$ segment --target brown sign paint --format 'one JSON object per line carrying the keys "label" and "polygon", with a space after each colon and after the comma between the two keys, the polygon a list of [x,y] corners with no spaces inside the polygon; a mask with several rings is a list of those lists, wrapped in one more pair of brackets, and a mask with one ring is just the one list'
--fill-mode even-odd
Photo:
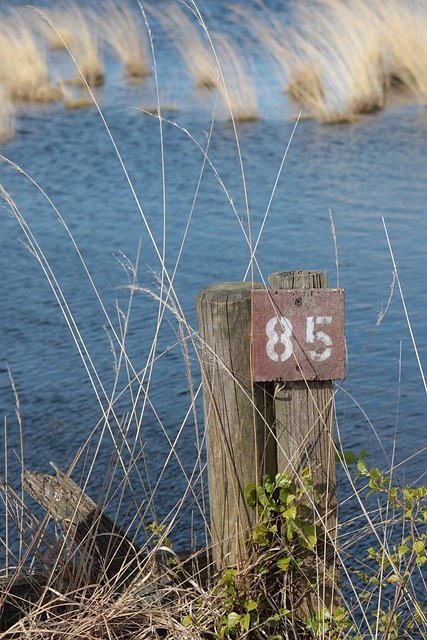
{"label": "brown sign paint", "polygon": [[253,377],[255,381],[331,380],[344,378],[345,347],[344,340],[344,289],[298,289],[293,290],[252,290],[252,345]]}

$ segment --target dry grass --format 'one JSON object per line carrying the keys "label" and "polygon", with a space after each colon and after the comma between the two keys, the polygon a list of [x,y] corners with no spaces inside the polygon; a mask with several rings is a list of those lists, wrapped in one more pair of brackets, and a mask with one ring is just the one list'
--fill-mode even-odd
{"label": "dry grass", "polygon": [[393,87],[400,90],[404,90],[423,100],[427,100],[427,6],[423,2],[401,3],[396,0],[390,0],[386,7],[380,4],[378,9],[383,26],[382,42],[383,42],[386,71]]}
{"label": "dry grass", "polygon": [[0,26],[0,50],[2,63],[0,67],[0,82],[11,100],[26,102],[32,101],[37,102],[47,102],[60,99],[62,95],[61,91],[50,84],[46,55],[28,21],[22,13],[14,13],[2,19]]}
{"label": "dry grass", "polygon": [[4,89],[0,85],[0,143],[5,141],[14,136],[16,126],[16,112],[12,102],[9,99]]}
{"label": "dry grass", "polygon": [[[304,59],[303,73],[297,68],[290,79],[289,89],[292,95],[311,110],[314,116],[325,122],[351,121],[357,113],[372,113],[385,107],[387,87],[379,38],[380,21],[372,5],[362,0],[349,4],[340,3],[335,0],[323,0],[320,4],[313,6],[301,4],[296,15],[299,30],[294,48],[298,53],[297,59]],[[316,69],[315,79],[307,70]]]}
{"label": "dry grass", "polygon": [[244,57],[240,49],[237,45],[232,43],[230,39],[224,36],[218,35],[214,37],[214,44],[221,72],[221,80],[218,85],[218,88],[229,116],[236,121],[245,122],[253,121],[259,119],[259,114],[256,88],[253,74],[247,62],[243,63]]}
{"label": "dry grass", "polygon": [[100,10],[100,24],[104,40],[124,66],[127,77],[140,80],[151,73],[150,62],[147,39],[146,27],[142,20],[141,12],[137,9],[131,9],[130,5],[123,0],[118,2],[111,0],[102,3]]}
{"label": "dry grass", "polygon": [[58,3],[48,15],[49,20],[53,26],[53,33],[51,29],[51,44],[53,40],[56,49],[68,47],[72,54],[79,69],[75,74],[74,79],[75,84],[82,84],[84,80],[91,88],[103,84],[105,77],[104,67],[102,58],[100,30],[98,16],[90,7],[78,5],[70,0],[69,2]]}
{"label": "dry grass", "polygon": [[219,79],[218,72],[212,51],[208,43],[202,36],[195,17],[190,11],[179,4],[170,3],[166,6],[155,10],[151,7],[151,11],[158,19],[173,43],[185,66],[188,73],[198,88],[211,88],[217,86]]}
{"label": "dry grass", "polygon": [[78,97],[66,97],[64,101],[64,108],[68,110],[77,110],[92,107],[94,106],[93,101],[88,97],[84,95]]}

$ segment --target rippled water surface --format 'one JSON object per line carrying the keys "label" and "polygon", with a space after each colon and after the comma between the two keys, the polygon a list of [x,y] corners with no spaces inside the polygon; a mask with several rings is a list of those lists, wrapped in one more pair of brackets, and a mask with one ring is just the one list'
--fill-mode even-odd
{"label": "rippled water surface", "polygon": [[[427,248],[427,110],[423,104],[394,104],[378,115],[362,117],[354,124],[330,126],[303,119],[298,123],[256,254],[264,277],[277,270],[326,269],[331,287],[337,283],[346,289],[346,330],[349,374],[337,394],[337,419],[346,448],[369,448],[380,465],[394,454],[402,477],[412,481],[426,472],[426,394],[397,283],[386,315],[376,330],[378,315],[388,304],[393,267],[382,219],[386,224],[421,366],[425,365],[427,342]],[[23,109],[16,136],[1,147],[1,153],[26,171],[54,203],[73,235],[112,323],[118,331],[129,300],[127,260],[138,263],[138,284],[156,292],[156,274],[162,273],[159,259],[128,182],[129,177],[153,237],[162,251],[164,216],[160,133],[164,142],[166,267],[172,272],[181,246],[203,162],[199,144],[205,146],[216,96],[196,93],[160,32],[155,38],[161,89],[179,111],[164,115],[180,126],[164,123],[160,132],[158,119],[140,112],[156,104],[152,79],[141,85],[125,83],[116,64],[108,63],[106,84],[96,95],[126,169],[127,178],[96,108],[66,112],[61,105]],[[2,466],[7,449],[10,481],[19,488],[19,433],[8,367],[19,395],[26,468],[49,472],[49,460],[66,470],[103,414],[68,327],[41,267],[25,246],[24,234],[7,206],[0,211],[0,411],[7,429],[7,441],[0,454]],[[250,255],[240,224],[246,225],[245,199],[233,129],[220,104],[210,140],[209,157],[224,184],[227,194],[209,165],[205,168],[175,278],[176,292],[188,321],[195,327],[195,295],[205,284],[243,279]],[[0,181],[9,192],[43,252],[60,285],[107,395],[113,391],[114,360],[105,316],[69,236],[49,202],[27,178],[3,162]],[[260,120],[238,125],[254,239],[258,234],[295,121],[273,75],[267,75],[259,63]],[[169,349],[155,365],[141,437],[152,484],[156,480],[171,449],[156,413],[173,441],[186,417],[191,398],[180,348]],[[146,292],[134,295],[126,344],[135,367],[144,368],[155,331],[158,303]],[[185,482],[182,471],[172,457],[157,493],[157,507],[161,517],[180,499]],[[187,471],[196,459],[196,433],[193,419],[188,419],[178,441],[177,452]],[[97,460],[98,470],[92,476],[92,493],[98,494],[115,449],[107,435]],[[158,353],[176,342],[177,320],[168,310],[160,333]],[[119,417],[130,411],[129,394],[115,405]],[[339,263],[337,272],[330,211],[335,224]],[[179,546],[188,543],[184,529],[174,534]],[[191,361],[195,385],[200,381],[196,360]],[[239,215],[234,213],[227,197],[231,197]]]}

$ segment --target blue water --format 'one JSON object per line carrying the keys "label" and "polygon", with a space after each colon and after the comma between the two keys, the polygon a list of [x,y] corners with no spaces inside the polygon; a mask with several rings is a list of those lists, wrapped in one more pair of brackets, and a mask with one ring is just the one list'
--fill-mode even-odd
{"label": "blue water", "polygon": [[[333,214],[337,237],[339,286],[346,289],[346,331],[349,373],[337,394],[337,423],[345,448],[372,450],[373,463],[386,467],[394,451],[402,481],[414,481],[425,475],[427,438],[425,428],[426,396],[397,285],[385,318],[376,331],[377,314],[388,304],[393,267],[381,218],[386,222],[421,363],[426,362],[427,264],[426,238],[427,114],[424,104],[391,105],[379,115],[362,117],[354,124],[331,126],[304,119],[298,124],[256,255],[264,277],[277,270],[326,269],[331,287],[337,284],[336,258],[329,211]],[[3,466],[7,446],[9,482],[20,489],[20,438],[8,366],[19,394],[24,444],[24,462],[27,469],[50,472],[50,461],[67,470],[103,413],[67,325],[39,264],[23,244],[24,234],[6,206],[0,211],[0,414],[7,428],[7,444],[0,449],[0,470]],[[0,152],[24,169],[47,192],[72,232],[115,329],[120,329],[117,305],[125,312],[129,297],[129,275],[122,263],[139,261],[138,285],[156,291],[154,272],[161,273],[159,260],[108,135],[95,108],[67,112],[59,105],[24,108],[15,137],[1,147]],[[59,282],[108,396],[114,385],[114,360],[105,328],[107,321],[68,234],[49,203],[29,180],[3,163],[0,178],[36,238]],[[160,31],[156,36],[161,88],[180,110],[167,115],[180,126],[163,125],[166,196],[166,267],[174,270],[204,157],[185,129],[203,146],[211,123],[214,94],[200,100],[181,66],[161,50],[168,45]],[[238,221],[218,180],[206,167],[174,283],[186,319],[195,328],[195,296],[204,285],[243,279],[250,255]],[[137,110],[155,105],[154,87],[150,78],[144,85],[126,84],[115,62],[108,61],[106,85],[96,93],[160,252],[163,232],[163,201],[159,121]],[[171,439],[183,428],[175,450],[188,473],[197,460],[197,433],[192,414],[187,418],[190,394],[180,347],[173,347],[156,362],[138,443],[143,446],[151,483],[155,484],[171,448],[155,414],[157,413]],[[295,120],[272,72],[262,77],[261,119],[238,125],[254,238],[258,233]],[[242,181],[233,130],[220,108],[208,152],[245,226],[246,219]],[[153,339],[158,305],[149,294],[138,292],[134,294],[127,338],[127,351],[137,371],[144,369]],[[183,473],[172,456],[155,496],[158,519],[165,517],[182,496],[185,485]],[[112,438],[105,436],[96,459],[88,490],[96,498],[101,490],[109,464],[115,464]],[[201,537],[202,525],[190,497],[183,521],[170,536],[178,547],[188,546],[193,509],[195,530]],[[162,325],[157,353],[176,343],[177,318],[168,310]],[[128,392],[115,406],[119,419],[132,409]],[[200,380],[197,362],[190,348],[195,388]],[[143,510],[149,506],[141,487],[135,498]],[[201,402],[197,402],[199,438],[203,433]],[[82,456],[73,475],[86,474]],[[219,9],[211,5],[213,25],[218,25]],[[127,492],[123,511],[135,509]],[[95,434],[89,459],[102,428],[102,421]],[[118,438],[118,429],[111,417],[109,423]],[[138,470],[146,478],[142,459]],[[118,389],[127,382],[123,374]]]}

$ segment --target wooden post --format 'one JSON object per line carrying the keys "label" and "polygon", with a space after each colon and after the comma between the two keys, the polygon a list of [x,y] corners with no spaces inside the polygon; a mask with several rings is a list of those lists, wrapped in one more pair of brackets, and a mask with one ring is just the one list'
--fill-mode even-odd
{"label": "wooden post", "polygon": [[[311,468],[315,493],[313,495],[313,511],[310,515],[316,527],[317,537],[317,566],[313,568],[312,582],[319,584],[319,592],[314,599],[311,595],[303,606],[308,614],[318,610],[319,604],[330,609],[338,602],[338,570],[336,566],[337,520],[336,470],[334,440],[334,398],[332,381],[303,381],[276,383],[274,395],[275,426],[277,441],[278,470],[296,476],[305,468]],[[327,273],[318,271],[293,271],[272,273],[268,278],[269,289],[315,289],[327,287]]]}
{"label": "wooden post", "polygon": [[[246,485],[251,482],[260,482],[265,473],[276,474],[276,459],[275,440],[270,429],[273,423],[272,406],[272,383],[252,383],[251,354],[251,283],[236,282],[205,287],[196,298],[200,342],[200,354],[204,391],[205,424],[207,432],[207,451],[211,530],[213,546],[213,559],[218,569],[236,565],[244,550],[244,541],[256,521],[256,512],[247,508],[244,493]],[[254,284],[253,288],[264,288],[259,284]]]}

